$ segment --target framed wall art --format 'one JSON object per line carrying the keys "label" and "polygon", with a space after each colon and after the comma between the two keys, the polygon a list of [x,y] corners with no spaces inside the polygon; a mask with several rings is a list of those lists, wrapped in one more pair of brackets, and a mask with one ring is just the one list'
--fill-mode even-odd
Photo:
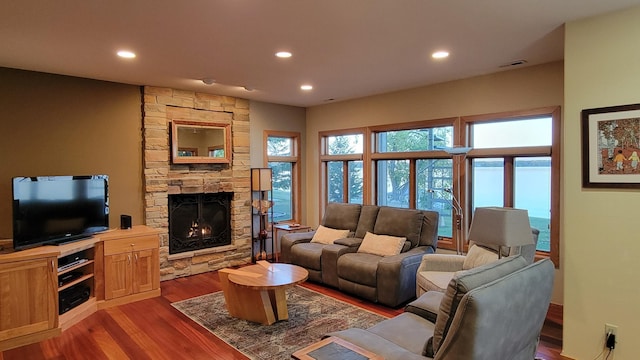
{"label": "framed wall art", "polygon": [[640,188],[640,104],[625,105],[581,110],[582,137],[582,165],[583,187],[590,188]]}

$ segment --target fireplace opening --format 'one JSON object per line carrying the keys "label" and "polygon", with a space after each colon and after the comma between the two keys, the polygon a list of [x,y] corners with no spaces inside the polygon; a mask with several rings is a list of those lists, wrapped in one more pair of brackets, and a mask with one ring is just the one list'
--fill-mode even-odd
{"label": "fireplace opening", "polygon": [[221,192],[206,194],[179,194],[169,195],[169,253],[172,254],[215,247],[231,244],[231,208],[232,193]]}

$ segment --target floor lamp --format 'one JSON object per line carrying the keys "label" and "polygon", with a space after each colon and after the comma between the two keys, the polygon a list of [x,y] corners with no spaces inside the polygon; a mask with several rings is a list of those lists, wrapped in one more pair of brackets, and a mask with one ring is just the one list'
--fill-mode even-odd
{"label": "floor lamp", "polygon": [[[526,245],[530,245],[534,243],[527,210],[501,207],[477,207],[474,213],[471,227],[469,233],[469,240],[482,245],[493,247],[497,247],[498,254],[498,258],[502,258],[502,247],[509,247],[518,246],[518,255],[522,246]],[[510,255],[510,248],[507,254]]]}
{"label": "floor lamp", "polygon": [[454,239],[456,248],[456,254],[460,255],[463,253],[465,236],[464,231],[465,227],[463,225],[463,210],[459,202],[461,194],[461,183],[462,183],[460,170],[461,164],[464,160],[467,154],[472,148],[470,147],[455,146],[450,148],[443,148],[444,151],[451,155],[456,167],[456,172],[458,176],[457,186],[454,186],[453,189],[444,189],[444,191],[450,193],[452,197],[451,204],[455,214],[454,221],[454,225],[456,228]]}
{"label": "floor lamp", "polygon": [[[253,214],[258,217],[258,232],[252,231],[254,238],[259,241],[259,249],[254,260],[267,260],[266,243],[268,236],[267,227],[270,209],[272,216],[273,202],[269,197],[269,193],[272,189],[272,168],[251,168],[251,174],[252,206],[255,211]],[[272,251],[273,249],[273,234],[271,234],[272,242]],[[256,222],[253,220],[252,225]]]}

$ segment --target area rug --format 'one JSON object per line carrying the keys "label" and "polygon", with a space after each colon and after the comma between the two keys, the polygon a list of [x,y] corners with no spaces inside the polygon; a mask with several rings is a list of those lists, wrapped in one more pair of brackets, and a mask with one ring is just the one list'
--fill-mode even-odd
{"label": "area rug", "polygon": [[279,321],[272,325],[266,326],[230,317],[226,308],[222,291],[172,303],[172,306],[251,359],[290,359],[293,352],[320,340],[324,334],[353,327],[367,328],[385,319],[385,317],[302,287],[297,286],[287,290],[287,298],[289,321]]}

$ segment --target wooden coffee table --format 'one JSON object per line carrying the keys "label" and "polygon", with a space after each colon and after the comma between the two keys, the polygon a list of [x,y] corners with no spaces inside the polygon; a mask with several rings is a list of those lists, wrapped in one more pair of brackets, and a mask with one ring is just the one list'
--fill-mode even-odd
{"label": "wooden coffee table", "polygon": [[343,339],[335,337],[329,337],[310,345],[293,353],[291,357],[297,360],[329,360],[333,359],[350,360],[383,360],[383,357],[362,348]]}
{"label": "wooden coffee table", "polygon": [[308,279],[308,271],[301,267],[289,264],[271,263],[264,261],[258,261],[257,265],[252,265],[237,269],[224,269],[218,270],[227,308],[231,316],[269,326],[279,320],[288,320],[288,314],[285,290]]}

